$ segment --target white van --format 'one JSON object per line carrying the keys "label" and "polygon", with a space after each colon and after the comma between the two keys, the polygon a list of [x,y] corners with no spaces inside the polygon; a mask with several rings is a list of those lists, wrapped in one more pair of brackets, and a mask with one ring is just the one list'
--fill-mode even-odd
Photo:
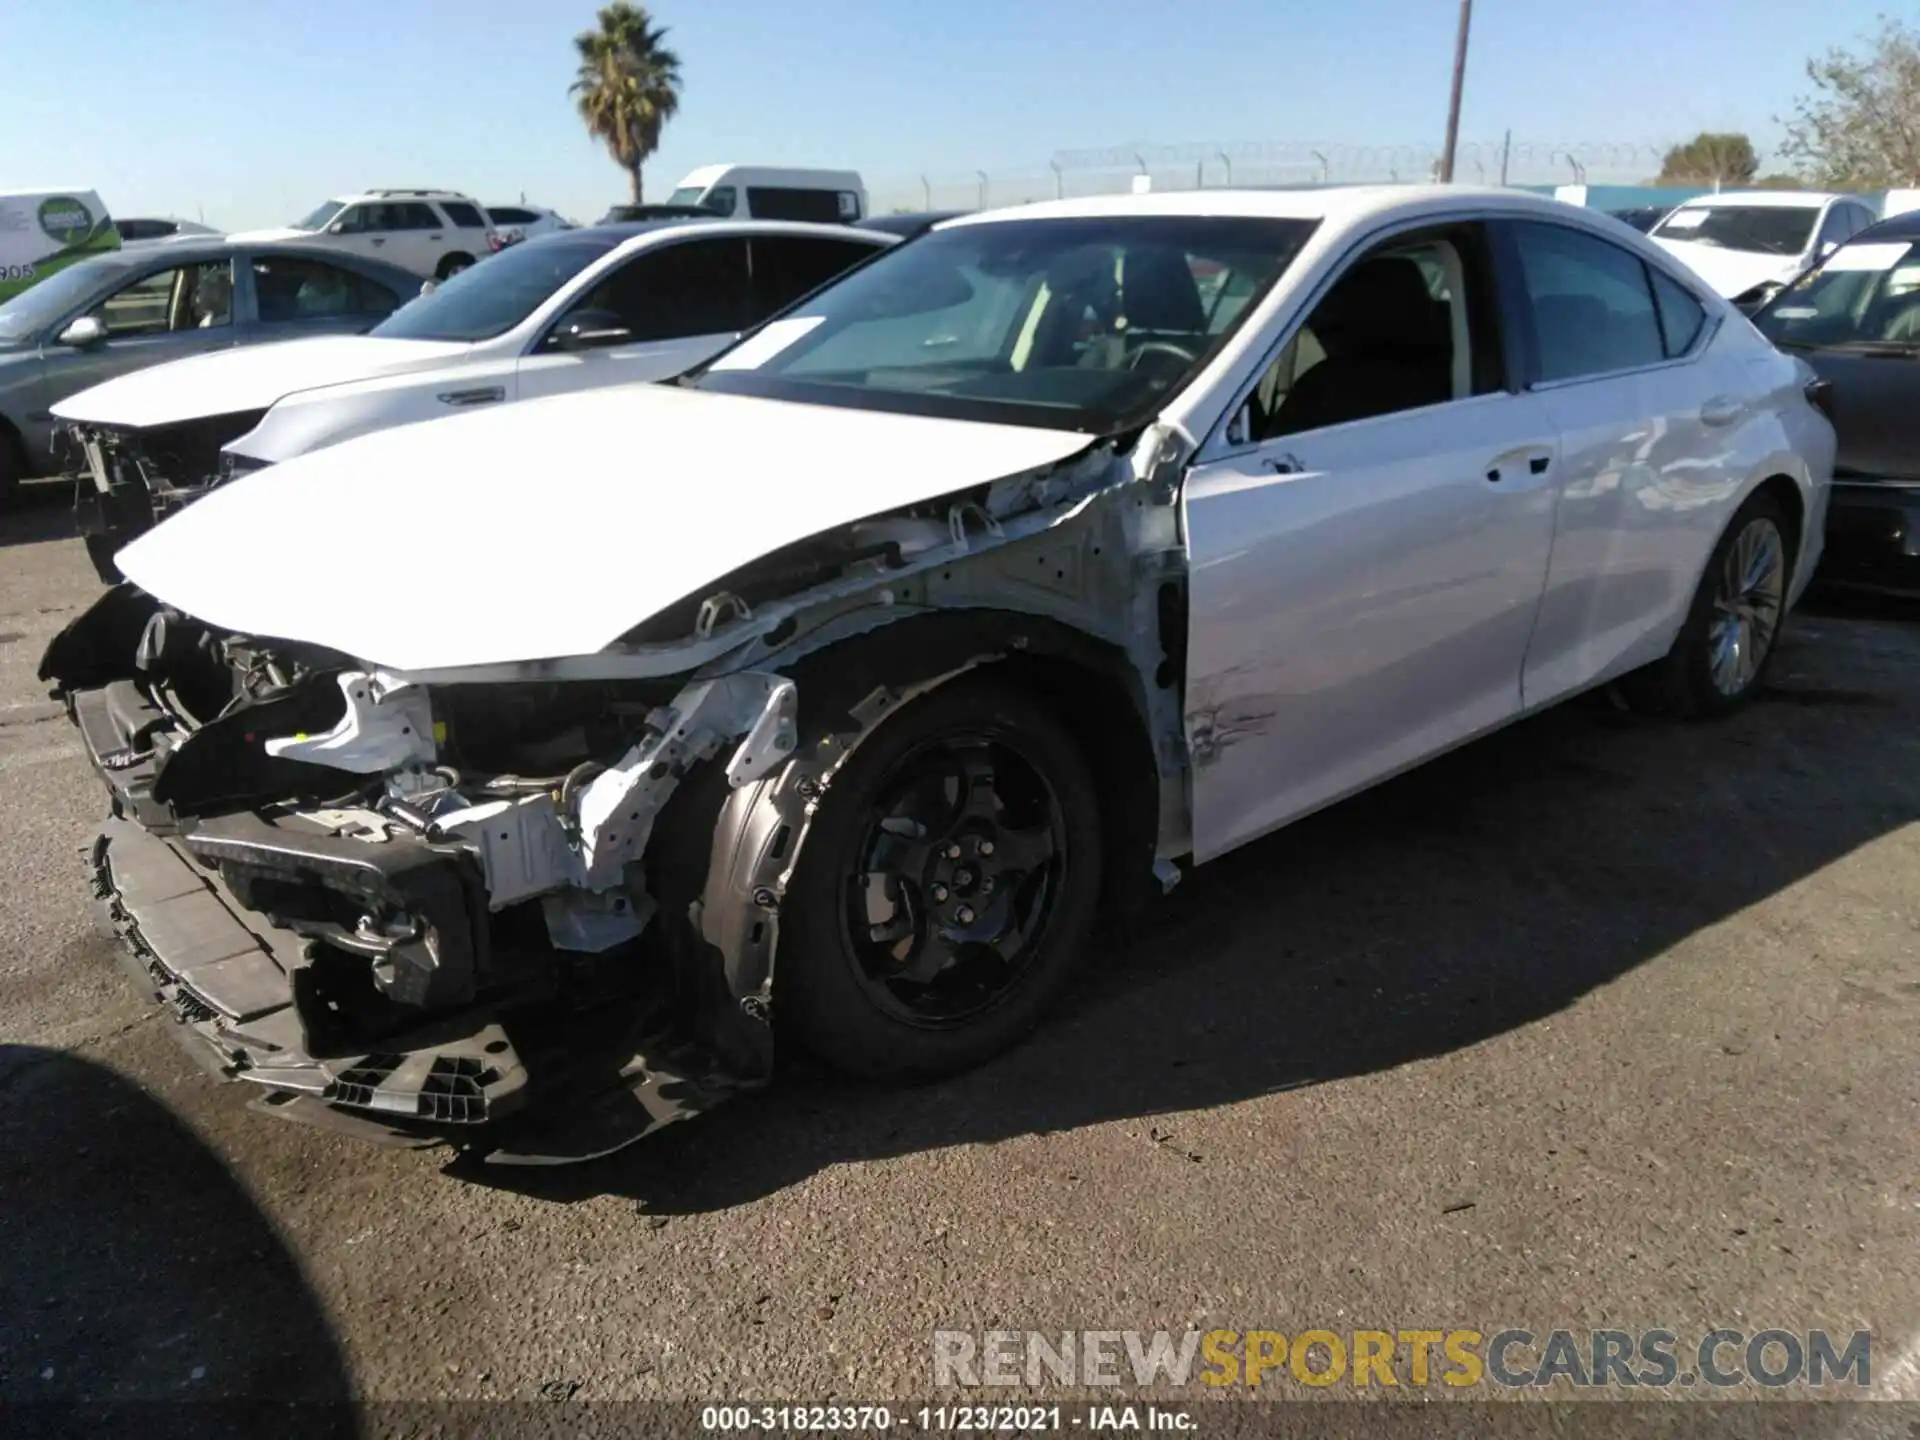
{"label": "white van", "polygon": [[0,302],[7,299],[68,264],[97,252],[119,249],[121,240],[99,196],[93,191],[70,189],[0,192]]}
{"label": "white van", "polygon": [[849,171],[714,164],[691,171],[667,199],[669,204],[702,206],[723,215],[744,218],[850,224],[867,216],[867,196],[860,174]]}

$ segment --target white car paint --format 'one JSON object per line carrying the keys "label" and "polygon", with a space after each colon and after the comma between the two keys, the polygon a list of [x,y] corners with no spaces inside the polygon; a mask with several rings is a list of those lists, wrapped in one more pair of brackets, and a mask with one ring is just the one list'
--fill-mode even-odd
{"label": "white car paint", "polygon": [[[1828,212],[1842,202],[1865,204],[1860,198],[1822,191],[1725,191],[1696,197],[1674,208],[1651,233],[1652,240],[1699,275],[1722,297],[1737,298],[1759,286],[1786,283],[1818,260]],[[1686,237],[1715,208],[1799,209],[1810,213],[1806,245],[1790,256],[1690,242]]]}
{"label": "white car paint", "polygon": [[464,357],[471,348],[463,344],[387,339],[361,335],[305,339],[193,357],[128,374],[76,394],[56,404],[51,411],[60,420],[145,428],[206,416],[265,409],[290,393],[375,376],[445,365]]}
{"label": "white car paint", "polygon": [[[329,646],[385,667],[410,671],[591,653],[699,586],[797,538],[889,509],[1056,462],[1089,446],[1086,434],[790,404],[641,384],[390,429],[246,476],[216,490],[121,550],[116,561],[133,583],[189,614],[238,630]],[[380,536],[421,538],[406,564],[389,564]],[[305,555],[329,557],[324,581],[311,566],[289,563],[287,543],[262,543],[278,533]],[[480,559],[511,554],[511,564],[475,570]],[[513,543],[543,533],[552,543]]]}
{"label": "white car paint", "polygon": [[[750,191],[756,188],[813,192],[827,199],[836,218],[848,224],[864,218],[868,212],[867,192],[859,172],[811,168],[775,167],[723,163],[700,167],[686,174],[668,197],[668,203],[706,205],[720,214],[749,219],[755,215]],[[776,215],[771,218],[797,218]]]}
{"label": "white car paint", "polygon": [[[443,416],[458,409],[669,376],[720,350],[731,334],[685,337],[564,353],[535,353],[550,327],[606,277],[653,249],[702,236],[829,237],[883,249],[893,239],[866,230],[775,222],[697,221],[648,227],[616,245],[554,291],[521,322],[493,338],[469,343],[402,339],[375,335],[290,342],[152,368],[76,394],[54,408],[61,419],[142,428],[211,416],[266,409],[259,426],[226,448],[249,460],[272,463],[387,426]],[[470,283],[484,282],[484,268],[475,271]]]}
{"label": "white car paint", "polygon": [[[1804,517],[1788,603],[1798,598],[1817,560],[1834,449],[1832,429],[1805,398],[1806,366],[1780,353],[1658,246],[1602,217],[1523,194],[1461,186],[1289,192],[1209,191],[1063,201],[955,219],[948,227],[1083,217],[1194,213],[1309,218],[1320,222],[1288,270],[1185,386],[1167,399],[1128,461],[1142,482],[1176,466],[1181,527],[1165,533],[1184,561],[1188,594],[1184,710],[1193,855],[1204,860],[1574,691],[1602,683],[1666,652],[1680,629],[1712,548],[1739,504],[1764,482],[1786,480]],[[548,662],[601,650],[642,621],[760,555],[861,518],[1060,461],[1090,443],[1085,435],[631,386],[383,433],[246,478],[186,510],[120,554],[125,573],[166,602],[225,627],[333,646],[372,663],[416,671],[538,660],[515,674],[548,674]],[[1339,275],[1367,252],[1415,229],[1505,220],[1562,226],[1626,253],[1691,293],[1706,318],[1691,349],[1671,360],[1451,400],[1255,443],[1232,423],[1247,393]],[[299,534],[299,551],[324,563],[325,584],[263,537]],[[373,535],[422,536],[423,551],[398,564]]]}

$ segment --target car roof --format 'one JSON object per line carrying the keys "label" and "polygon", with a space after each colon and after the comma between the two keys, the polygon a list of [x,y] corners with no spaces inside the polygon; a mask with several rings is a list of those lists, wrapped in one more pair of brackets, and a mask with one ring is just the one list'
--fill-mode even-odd
{"label": "car roof", "polygon": [[886,233],[858,227],[800,221],[702,216],[599,224],[546,235],[522,243],[529,245],[549,245],[584,236],[600,240],[611,246],[670,232],[715,233],[746,236],[758,234],[817,234],[825,237],[861,240],[868,243],[889,241],[898,238]]}
{"label": "car roof", "polygon": [[227,258],[236,252],[255,253],[265,257],[295,257],[333,265],[412,277],[410,271],[383,260],[323,246],[278,243],[262,244],[231,240],[221,235],[188,235],[169,239],[163,247],[131,246],[89,255],[85,259],[105,262],[102,268],[130,268],[151,264],[163,268]]}
{"label": "car roof", "polygon": [[1377,185],[1247,189],[1208,189],[1099,196],[1037,202],[1021,206],[963,214],[941,223],[941,230],[1010,221],[1141,216],[1225,217],[1322,220],[1342,227],[1367,221],[1456,212],[1462,208],[1562,219],[1572,214],[1595,214],[1556,199],[1509,188],[1450,184],[1386,184]]}
{"label": "car roof", "polygon": [[1682,202],[1678,208],[1703,208],[1721,205],[1764,208],[1819,208],[1831,201],[1849,197],[1836,192],[1824,192],[1777,190],[1745,190],[1721,192],[1696,196]]}

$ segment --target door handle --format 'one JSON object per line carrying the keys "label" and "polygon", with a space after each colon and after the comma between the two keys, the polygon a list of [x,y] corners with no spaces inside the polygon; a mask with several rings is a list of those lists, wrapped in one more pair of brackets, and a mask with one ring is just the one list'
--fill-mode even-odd
{"label": "door handle", "polygon": [[435,396],[439,402],[451,406],[460,407],[478,405],[503,401],[505,397],[504,386],[489,386],[462,390],[440,392]]}
{"label": "door handle", "polygon": [[1552,463],[1552,452],[1548,450],[1520,451],[1506,453],[1492,461],[1485,472],[1485,478],[1488,483],[1500,484],[1509,473],[1518,473],[1513,467],[1517,467],[1521,460],[1525,460],[1528,473],[1535,477],[1546,474]]}
{"label": "door handle", "polygon": [[1704,403],[1700,411],[1700,419],[1703,424],[1714,427],[1726,426],[1735,422],[1744,414],[1746,407],[1744,402],[1734,397],[1726,396],[1717,396]]}
{"label": "door handle", "polygon": [[428,238],[432,241],[441,241],[445,237],[440,233],[432,233]]}
{"label": "door handle", "polygon": [[376,247],[384,245],[386,242],[383,237],[373,237],[371,241],[372,245]]}

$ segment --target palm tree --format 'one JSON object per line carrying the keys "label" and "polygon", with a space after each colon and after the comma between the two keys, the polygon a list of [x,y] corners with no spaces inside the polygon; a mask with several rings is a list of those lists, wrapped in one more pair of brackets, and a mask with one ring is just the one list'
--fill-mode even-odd
{"label": "palm tree", "polygon": [[569,90],[591,135],[605,143],[615,162],[629,174],[632,201],[642,202],[642,165],[657,149],[664,124],[677,112],[680,86],[679,58],[662,44],[667,28],[655,25],[646,8],[615,0],[597,12],[598,28],[579,33],[574,40],[580,59],[576,78]]}

